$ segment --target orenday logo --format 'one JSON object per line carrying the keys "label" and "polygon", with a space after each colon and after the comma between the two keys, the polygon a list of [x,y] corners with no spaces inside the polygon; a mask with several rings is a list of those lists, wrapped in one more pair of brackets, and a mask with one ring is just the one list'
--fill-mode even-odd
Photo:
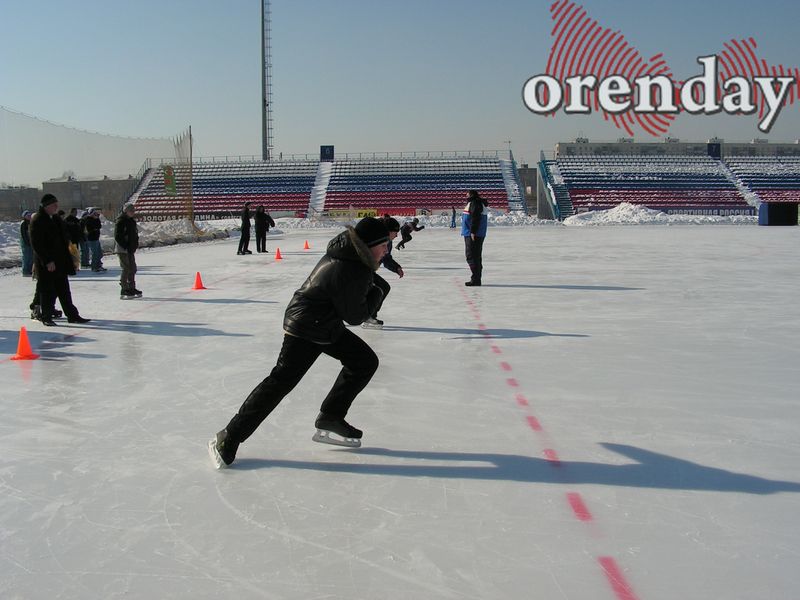
{"label": "orenday logo", "polygon": [[758,130],[770,132],[784,106],[800,100],[800,71],[768,64],[756,54],[757,44],[753,38],[726,42],[722,51],[717,54],[697,57],[702,72],[685,80],[677,81],[661,53],[645,60],[619,31],[613,32],[588,16],[585,9],[569,0],[558,0],[549,7],[554,25],[551,34],[554,40],[544,73],[529,78],[523,86],[522,95],[525,106],[538,115],[554,115],[562,106],[565,114],[587,114],[597,110],[632,137],[636,127],[655,137],[665,134],[678,113],[711,114],[722,112],[738,115],[758,114]]}

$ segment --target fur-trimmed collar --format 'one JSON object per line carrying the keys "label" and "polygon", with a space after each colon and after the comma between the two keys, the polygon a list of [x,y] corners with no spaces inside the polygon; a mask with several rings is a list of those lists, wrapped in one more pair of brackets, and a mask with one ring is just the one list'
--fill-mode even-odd
{"label": "fur-trimmed collar", "polygon": [[377,271],[380,265],[378,261],[376,261],[370,249],[362,239],[358,236],[353,227],[348,225],[346,228],[348,234],[351,242],[360,260],[374,271]]}

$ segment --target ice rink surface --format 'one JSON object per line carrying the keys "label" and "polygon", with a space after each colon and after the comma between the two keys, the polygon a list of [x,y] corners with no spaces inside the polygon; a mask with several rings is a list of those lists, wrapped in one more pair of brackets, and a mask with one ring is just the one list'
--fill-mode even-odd
{"label": "ice rink surface", "polygon": [[[340,449],[310,441],[318,406],[337,374],[339,364],[323,355],[296,389],[244,445],[231,469],[214,471],[205,446],[273,365],[282,340],[282,315],[288,300],[316,263],[335,230],[296,230],[268,239],[268,255],[235,256],[237,239],[148,250],[137,253],[142,300],[120,301],[116,257],[106,257],[107,274],[81,273],[71,280],[75,303],[91,323],[47,328],[27,318],[32,284],[12,268],[0,274],[0,598],[29,600],[143,598],[240,599],[537,599],[552,600],[795,599],[800,597],[800,405],[797,387],[800,358],[800,229],[742,226],[492,228],[485,246],[484,287],[467,289],[462,238],[448,229],[426,229],[394,256],[407,272],[404,279],[382,270],[393,289],[383,309],[384,331],[354,329],[381,357],[379,372],[354,404],[347,420],[365,431],[362,449]],[[39,360],[11,361],[24,325]],[[191,290],[197,271],[208,290]]]}

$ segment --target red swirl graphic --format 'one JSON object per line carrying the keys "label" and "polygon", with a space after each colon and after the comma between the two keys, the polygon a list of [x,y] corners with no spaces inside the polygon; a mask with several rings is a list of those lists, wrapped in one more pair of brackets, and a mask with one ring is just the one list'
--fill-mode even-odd
{"label": "red swirl graphic", "polygon": [[[594,75],[599,82],[611,75],[621,75],[632,85],[637,77],[662,75],[669,78],[675,91],[674,103],[680,113],[683,109],[681,103],[680,88],[686,82],[676,80],[661,52],[646,60],[635,47],[630,44],[619,30],[613,31],[591,18],[583,7],[570,0],[558,0],[549,7],[554,25],[550,34],[554,39],[548,58],[545,74],[562,81],[570,77]],[[767,110],[767,102],[759,87],[753,84],[756,77],[770,77],[787,76],[795,78],[781,106],[785,107],[800,101],[800,68],[769,64],[757,54],[757,42],[752,37],[742,40],[730,39],[717,54],[718,66],[716,90],[719,97],[723,94],[723,83],[733,77],[742,77],[751,84],[752,100],[760,121]],[[600,107],[597,87],[584,90],[586,103],[632,137],[638,130],[654,137],[665,136],[677,113],[640,113],[630,109],[622,113],[609,113]],[[701,103],[700,91],[694,87],[691,98]],[[549,114],[555,117],[558,107]]]}

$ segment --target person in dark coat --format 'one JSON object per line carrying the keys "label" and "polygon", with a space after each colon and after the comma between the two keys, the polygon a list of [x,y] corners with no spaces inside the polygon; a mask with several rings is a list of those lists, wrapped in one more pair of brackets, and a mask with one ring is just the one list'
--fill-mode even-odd
{"label": "person in dark coat", "polygon": [[22,276],[31,278],[33,265],[33,253],[30,238],[29,228],[33,212],[27,210],[22,213],[22,220],[20,224],[20,245],[22,257]]}
{"label": "person in dark coat", "polygon": [[257,253],[267,252],[266,245],[266,236],[270,227],[274,227],[275,223],[268,211],[265,212],[263,205],[259,205],[254,214],[255,233],[256,239]]}
{"label": "person in dark coat", "polygon": [[237,255],[253,254],[249,249],[250,231],[251,227],[250,218],[250,209],[249,211],[250,202],[245,202],[241,217],[241,235],[237,253]]}
{"label": "person in dark coat", "polygon": [[81,240],[79,245],[80,249],[80,265],[82,268],[86,267],[86,268],[90,267],[91,252],[89,244],[87,240],[86,220],[89,215],[89,211],[86,209],[78,221],[81,228]]}
{"label": "person in dark coat", "polygon": [[[400,226],[398,221],[387,214],[380,219],[386,227],[389,234],[386,253],[380,262],[383,267],[396,274],[401,278],[405,275],[402,268],[393,258],[391,254],[392,248],[392,242],[397,236],[400,230]],[[374,276],[374,282],[383,292],[383,301],[384,303],[391,289],[391,285],[376,272]],[[384,322],[378,318],[377,310],[373,315],[362,323],[362,327],[370,329],[382,329]]]}
{"label": "person in dark coat", "polygon": [[80,252],[80,266],[85,267],[89,267],[88,254],[84,249],[85,246],[88,250],[84,228],[84,224],[77,216],[77,208],[72,208],[65,220],[69,233],[70,241],[76,245]]}
{"label": "person in dark coat", "polygon": [[451,230],[456,228],[456,211],[455,206],[451,206],[451,221],[450,226]]}
{"label": "person in dark coat", "polygon": [[34,254],[34,272],[37,279],[37,294],[40,304],[42,323],[48,326],[55,326],[53,319],[56,297],[60,302],[64,313],[70,323],[86,323],[90,320],[81,317],[72,300],[68,276],[76,274],[65,233],[65,226],[57,215],[58,201],[54,195],[46,194],[42,197],[38,211],[31,219],[30,236]]}
{"label": "person in dark coat", "polygon": [[475,190],[470,190],[467,195],[468,202],[464,209],[462,220],[462,229],[461,234],[464,238],[465,244],[465,253],[466,261],[471,271],[471,279],[464,284],[468,286],[481,286],[482,276],[482,250],[488,227],[488,217],[484,209],[488,206],[488,202]]}
{"label": "person in dark coat", "polygon": [[99,209],[92,207],[88,209],[89,214],[85,218],[85,225],[87,241],[91,252],[91,270],[94,272],[105,272],[107,269],[103,266],[102,261],[103,251],[100,239],[102,224],[99,215]]}
{"label": "person in dark coat", "polygon": [[404,223],[400,230],[400,233],[402,237],[401,242],[397,244],[396,249],[403,249],[406,243],[412,239],[411,232],[414,231],[419,231],[423,230],[426,226],[418,226],[419,219],[415,217],[409,222]]}
{"label": "person in dark coat", "polygon": [[[208,442],[209,454],[218,469],[233,463],[239,445],[249,438],[266,418],[299,382],[322,353],[341,361],[342,369],[322,404],[315,424],[317,431],[313,440],[354,447],[359,445],[362,432],[344,421],[352,402],[368,383],[378,367],[378,357],[364,341],[345,327],[344,323],[359,325],[378,310],[383,300],[383,292],[374,282],[374,275],[386,250],[389,232],[380,220],[368,216],[354,227],[349,227],[330,241],[325,254],[299,289],[295,292],[286,309],[283,322],[284,340],[277,361],[269,376],[253,389],[229,424]],[[330,433],[342,436],[342,441],[330,437]]]}
{"label": "person in dark coat", "polygon": [[135,254],[139,244],[138,228],[134,218],[135,212],[134,202],[129,202],[124,205],[122,212],[115,223],[114,237],[115,241],[115,252],[118,257],[121,268],[120,284],[121,288],[121,299],[127,299],[141,297],[143,293],[135,287],[135,276],[137,269]]}

